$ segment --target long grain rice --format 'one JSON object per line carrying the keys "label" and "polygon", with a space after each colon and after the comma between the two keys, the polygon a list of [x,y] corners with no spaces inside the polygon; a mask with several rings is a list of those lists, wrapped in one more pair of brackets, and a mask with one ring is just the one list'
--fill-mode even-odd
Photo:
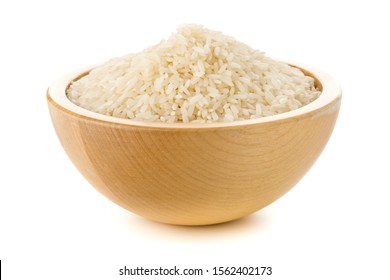
{"label": "long grain rice", "polygon": [[91,111],[111,116],[142,121],[200,123],[243,120],[269,116],[286,112],[299,108],[315,100],[320,94],[320,90],[315,87],[314,79],[306,75],[300,70],[280,61],[276,61],[240,42],[219,32],[209,30],[197,25],[182,25],[168,39],[138,53],[112,59],[104,64],[95,68],[87,75],[72,83],[67,92],[68,98],[77,105]]}

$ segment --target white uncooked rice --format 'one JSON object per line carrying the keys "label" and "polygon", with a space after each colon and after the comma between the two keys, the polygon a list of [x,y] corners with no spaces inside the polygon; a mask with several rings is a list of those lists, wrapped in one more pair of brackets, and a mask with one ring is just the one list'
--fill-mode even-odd
{"label": "white uncooked rice", "polygon": [[142,121],[198,123],[244,120],[274,115],[294,110],[311,102],[319,96],[320,90],[315,87],[314,79],[305,75],[302,71],[287,64],[267,57],[263,53],[219,32],[209,30],[197,25],[182,25],[166,40],[141,52],[113,59],[94,69],[87,75],[72,83],[67,92],[68,98],[77,105],[91,111],[111,116]]}

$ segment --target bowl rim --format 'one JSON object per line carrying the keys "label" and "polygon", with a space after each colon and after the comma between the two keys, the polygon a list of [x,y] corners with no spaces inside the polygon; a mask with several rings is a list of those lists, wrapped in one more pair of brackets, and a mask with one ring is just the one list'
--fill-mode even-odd
{"label": "bowl rim", "polygon": [[197,129],[244,126],[284,120],[301,116],[315,111],[325,107],[341,97],[341,88],[338,82],[328,74],[313,67],[304,64],[292,62],[284,60],[280,60],[303,71],[307,75],[311,76],[316,79],[322,89],[320,96],[312,102],[295,110],[270,116],[253,119],[225,122],[203,123],[176,123],[154,122],[138,121],[100,114],[83,108],[70,101],[66,95],[66,92],[71,82],[86,75],[100,64],[94,65],[78,69],[66,74],[50,85],[47,91],[47,100],[60,109],[72,115],[82,118],[100,122],[137,127],[152,128]]}

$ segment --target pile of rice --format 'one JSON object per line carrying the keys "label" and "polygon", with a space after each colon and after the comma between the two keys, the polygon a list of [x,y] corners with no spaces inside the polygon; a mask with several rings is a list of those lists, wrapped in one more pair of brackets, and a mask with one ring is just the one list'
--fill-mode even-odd
{"label": "pile of rice", "polygon": [[274,115],[296,109],[313,101],[319,96],[320,90],[315,87],[314,79],[303,74],[303,72],[282,62],[266,57],[263,52],[258,51],[219,32],[213,31],[197,25],[182,25],[166,40],[141,52],[113,59],[94,69],[87,75],[72,83],[67,92],[68,98],[77,105],[91,111],[111,116],[142,121],[151,121],[173,123],[202,123],[244,120]]}

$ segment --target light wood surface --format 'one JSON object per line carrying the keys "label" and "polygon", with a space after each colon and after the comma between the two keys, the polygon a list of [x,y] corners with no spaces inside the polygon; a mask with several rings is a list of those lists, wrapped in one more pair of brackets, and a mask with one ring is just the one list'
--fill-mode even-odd
{"label": "light wood surface", "polygon": [[74,164],[90,183],[100,192],[114,202],[127,209],[146,218],[165,223],[184,225],[204,225],[224,222],[240,218],[267,206],[287,192],[302,178],[318,157],[328,141],[336,121],[341,101],[341,91],[337,83],[324,73],[316,70],[305,70],[315,77],[323,89],[323,94],[318,100],[294,112],[263,119],[229,123],[204,125],[163,124],[134,122],[96,114],[78,107],[65,98],[65,90],[69,82],[88,71],[84,70],[80,72],[71,74],[49,88],[47,95],[50,112],[55,129],[63,147]]}

